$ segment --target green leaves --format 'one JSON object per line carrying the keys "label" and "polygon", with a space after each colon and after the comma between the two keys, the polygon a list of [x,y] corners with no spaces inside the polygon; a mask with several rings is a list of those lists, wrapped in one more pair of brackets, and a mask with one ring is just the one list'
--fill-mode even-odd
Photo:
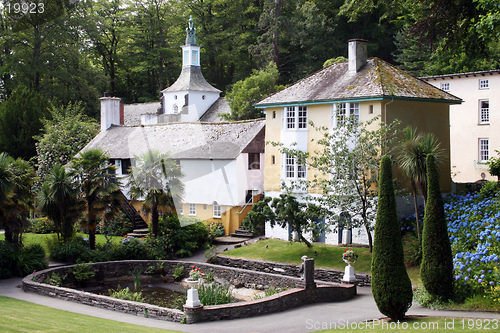
{"label": "green leaves", "polygon": [[275,85],[279,77],[279,73],[275,64],[271,62],[265,69],[259,70],[254,70],[252,75],[245,79],[235,83],[227,94],[227,98],[231,110],[231,114],[224,115],[227,120],[240,120],[260,118],[263,116],[261,110],[255,108],[253,105],[254,104],[271,94],[281,89],[282,86]]}

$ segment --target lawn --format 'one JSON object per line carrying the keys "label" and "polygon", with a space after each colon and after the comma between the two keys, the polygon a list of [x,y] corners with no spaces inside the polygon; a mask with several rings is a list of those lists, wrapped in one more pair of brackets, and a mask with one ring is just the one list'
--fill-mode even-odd
{"label": "lawn", "polygon": [[[224,252],[223,254],[229,256],[289,263],[298,265],[302,262],[300,258],[304,255],[315,259],[315,267],[344,270],[346,264],[342,259],[342,255],[347,248],[323,244],[315,244],[309,249],[305,244],[296,242],[290,242],[274,239],[265,239],[252,244]],[[365,273],[369,274],[371,270],[371,254],[367,247],[350,247],[358,256],[358,261],[353,265],[357,273]]]}
{"label": "lawn", "polygon": [[6,297],[0,296],[0,331],[3,332],[108,332],[179,332],[135,325],[83,315],[66,311],[60,310]]}
{"label": "lawn", "polygon": [[[48,254],[47,242],[45,241],[49,238],[57,237],[55,233],[49,234],[45,234],[23,233],[23,245],[41,244],[44,248],[47,254]],[[104,236],[97,234],[96,237],[96,244],[105,244],[106,240]],[[117,236],[113,236],[111,242],[115,244],[119,242],[123,237]],[[88,235],[79,233],[76,235],[88,238]],[[5,237],[4,234],[0,234],[0,240],[4,240]]]}
{"label": "lawn", "polygon": [[390,322],[383,320],[370,321],[358,323],[351,323],[339,320],[338,322],[309,322],[308,329],[324,329],[316,332],[336,332],[340,331],[345,332],[390,332],[394,333],[413,332],[462,332],[466,331],[472,333],[477,333],[487,331],[498,330],[500,323],[498,319],[481,319],[459,318],[427,317],[420,317],[410,316],[410,318],[402,322]]}

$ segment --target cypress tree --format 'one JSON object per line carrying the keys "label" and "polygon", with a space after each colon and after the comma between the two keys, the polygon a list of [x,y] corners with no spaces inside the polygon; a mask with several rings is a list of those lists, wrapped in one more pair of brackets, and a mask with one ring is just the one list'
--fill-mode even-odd
{"label": "cypress tree", "polygon": [[396,209],[396,204],[393,185],[392,172],[392,163],[390,157],[386,155],[382,157],[380,167],[378,204],[374,236],[374,242],[371,268],[372,274],[372,292],[376,303],[380,312],[385,315],[389,316],[394,321],[403,319],[412,302],[413,293],[411,283],[405,268],[402,240]]}
{"label": "cypress tree", "polygon": [[453,295],[453,266],[451,248],[447,228],[444,210],[444,205],[439,184],[439,175],[433,154],[428,154],[426,160],[428,195],[425,210],[422,249],[422,261],[420,271],[421,279],[426,290],[433,296],[445,300],[450,299]]}

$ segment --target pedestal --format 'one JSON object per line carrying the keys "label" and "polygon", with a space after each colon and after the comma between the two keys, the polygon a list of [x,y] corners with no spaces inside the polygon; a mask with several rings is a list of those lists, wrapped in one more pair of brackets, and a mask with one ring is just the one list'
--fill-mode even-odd
{"label": "pedestal", "polygon": [[201,303],[198,296],[198,290],[193,288],[189,288],[187,292],[187,299],[185,305],[188,307],[196,307],[201,306]]}
{"label": "pedestal", "polygon": [[349,265],[345,267],[345,273],[342,279],[342,282],[355,283],[356,281],[355,273],[354,272],[354,268],[350,265]]}

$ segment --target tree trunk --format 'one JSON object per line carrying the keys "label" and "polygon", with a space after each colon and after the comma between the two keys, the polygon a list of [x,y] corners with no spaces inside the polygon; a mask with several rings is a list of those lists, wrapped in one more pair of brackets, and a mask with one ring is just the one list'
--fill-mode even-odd
{"label": "tree trunk", "polygon": [[413,191],[414,203],[416,219],[416,227],[418,238],[419,244],[421,244],[421,238],[420,225],[419,216],[417,198],[417,194],[416,189],[413,185]]}
{"label": "tree trunk", "polygon": [[156,237],[158,233],[158,225],[159,217],[158,206],[159,205],[155,204],[152,206],[151,215],[152,233],[154,237]]}
{"label": "tree trunk", "polygon": [[94,250],[96,249],[95,244],[96,246],[96,219],[94,218],[90,219],[89,218],[89,223],[88,227],[89,233],[89,246],[90,250]]}
{"label": "tree trunk", "polygon": [[365,224],[365,228],[367,233],[369,246],[369,252],[372,253],[373,246],[373,242],[371,233],[368,227],[369,226]]}

